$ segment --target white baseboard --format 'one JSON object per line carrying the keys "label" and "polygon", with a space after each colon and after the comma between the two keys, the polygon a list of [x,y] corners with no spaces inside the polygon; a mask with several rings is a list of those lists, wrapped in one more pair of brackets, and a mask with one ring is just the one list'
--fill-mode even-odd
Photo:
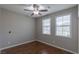
{"label": "white baseboard", "polygon": [[32,41],[28,41],[21,43],[14,45],[2,48],[0,48],[0,53],[1,51],[2,50],[13,47],[17,46],[28,43],[35,41],[41,42],[54,47],[67,51],[72,53],[77,54],[77,52],[74,52],[70,50],[66,49],[63,48],[49,43],[39,40],[30,40]]}
{"label": "white baseboard", "polygon": [[77,52],[74,52],[70,50],[57,46],[50,43],[49,43],[39,40],[36,41],[41,42],[54,47],[61,49],[65,51],[67,51],[71,53],[78,54]]}
{"label": "white baseboard", "polygon": [[28,43],[35,41],[36,40],[31,40],[29,41],[28,41],[21,43],[10,46],[2,48],[0,48],[0,53],[1,51],[2,50],[6,49],[17,46]]}

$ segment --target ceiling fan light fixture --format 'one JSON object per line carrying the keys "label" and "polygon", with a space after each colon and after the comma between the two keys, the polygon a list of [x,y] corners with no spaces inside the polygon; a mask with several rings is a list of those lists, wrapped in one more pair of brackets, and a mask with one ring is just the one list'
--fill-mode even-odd
{"label": "ceiling fan light fixture", "polygon": [[47,12],[49,10],[47,9],[41,5],[35,4],[31,5],[31,6],[26,8],[26,9],[23,10],[26,11],[31,11],[32,12],[31,16],[36,15],[36,16],[41,15],[41,12]]}
{"label": "ceiling fan light fixture", "polygon": [[33,11],[34,14],[37,15],[39,14],[39,11]]}

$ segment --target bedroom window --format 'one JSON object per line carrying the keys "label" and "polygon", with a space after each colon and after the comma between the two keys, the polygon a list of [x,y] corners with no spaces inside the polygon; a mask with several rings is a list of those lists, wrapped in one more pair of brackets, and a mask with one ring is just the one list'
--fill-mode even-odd
{"label": "bedroom window", "polygon": [[50,18],[44,18],[46,19],[42,19],[42,33],[45,34],[50,35],[51,34],[50,25]]}
{"label": "bedroom window", "polygon": [[70,21],[71,15],[69,15],[71,14],[67,15],[56,17],[56,36],[59,36],[70,37]]}

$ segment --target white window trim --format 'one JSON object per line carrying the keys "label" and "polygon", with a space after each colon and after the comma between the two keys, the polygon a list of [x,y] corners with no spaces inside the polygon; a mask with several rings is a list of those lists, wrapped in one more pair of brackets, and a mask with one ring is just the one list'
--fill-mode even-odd
{"label": "white window trim", "polygon": [[[71,38],[72,37],[72,22],[71,19],[72,19],[72,13],[62,14],[61,15],[55,16],[55,36],[58,36],[59,37]],[[56,19],[57,17],[61,17],[66,15],[70,15],[70,36],[68,37],[67,36],[56,35],[56,27],[58,26],[56,25]],[[66,26],[66,25],[63,25],[63,26]],[[62,27],[62,26],[61,26]]]}
{"label": "white window trim", "polygon": [[51,17],[47,17],[49,16],[42,18],[42,21],[46,19],[46,18],[49,19],[50,19],[50,33],[48,34],[43,33],[43,21],[42,24],[42,34],[45,35],[51,35]]}

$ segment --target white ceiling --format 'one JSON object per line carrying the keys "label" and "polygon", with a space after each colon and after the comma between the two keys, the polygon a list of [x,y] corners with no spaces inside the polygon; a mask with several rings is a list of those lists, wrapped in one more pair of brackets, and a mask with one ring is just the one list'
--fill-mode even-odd
{"label": "white ceiling", "polygon": [[[0,7],[5,9],[19,13],[33,17],[41,17],[39,16],[41,15],[36,16],[35,14],[35,16],[31,16],[32,12],[26,11],[24,11],[24,7],[25,8],[31,5],[32,4],[19,4],[15,5],[11,4],[1,4]],[[65,9],[70,8],[76,6],[76,4],[40,4],[46,8],[48,8],[48,12],[41,12],[42,15],[41,16],[42,16],[55,12]]]}

